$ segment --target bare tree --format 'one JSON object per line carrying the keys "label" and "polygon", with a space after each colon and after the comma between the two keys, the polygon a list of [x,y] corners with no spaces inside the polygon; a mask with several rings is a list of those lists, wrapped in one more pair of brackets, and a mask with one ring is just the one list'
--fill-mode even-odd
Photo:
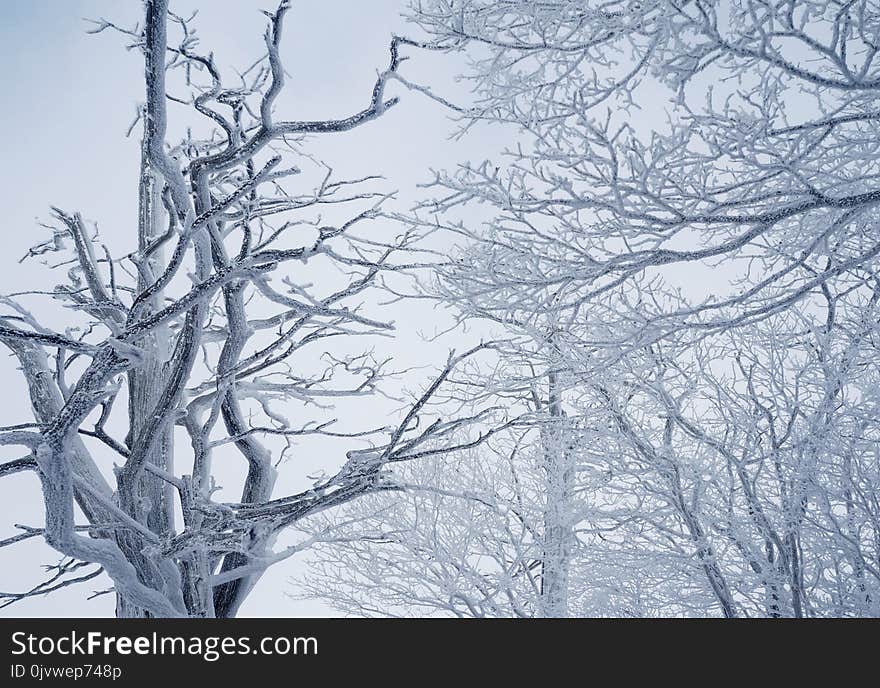
{"label": "bare tree", "polygon": [[576,499],[602,477],[582,466],[571,466],[560,485],[560,467],[548,461],[548,455],[554,456],[548,435],[559,426],[532,414],[475,448],[447,454],[440,461],[409,464],[398,476],[405,490],[402,495],[377,494],[350,504],[336,512],[303,523],[313,537],[326,534],[310,553],[312,561],[304,580],[296,581],[297,594],[318,597],[342,612],[359,616],[451,616],[467,618],[511,618],[560,617],[583,614],[580,602],[570,603],[569,574],[577,559],[574,524],[583,520],[586,501]]}
{"label": "bare tree", "polygon": [[[761,323],[681,350],[669,341],[630,355],[606,374],[592,372],[578,384],[566,384],[563,420],[529,410],[511,427],[477,448],[446,457],[436,464],[410,466],[403,479],[409,490],[404,501],[376,495],[320,520],[319,531],[336,533],[316,548],[318,566],[306,589],[349,614],[437,614],[461,616],[727,616],[806,617],[877,616],[878,578],[877,365],[877,291],[857,309],[839,311],[821,327],[808,308],[794,308]],[[523,377],[509,365],[484,365],[452,381],[466,390],[461,396],[492,395],[513,408],[523,403]],[[555,457],[565,457],[566,491],[553,485]],[[511,362],[515,352],[500,348],[501,360]],[[548,438],[564,428],[562,445]]]}
{"label": "bare tree", "polygon": [[[567,3],[440,1],[414,5],[414,18],[439,46],[472,52],[474,65],[470,73],[479,97],[463,122],[517,127],[516,144],[500,162],[463,166],[457,174],[438,174],[436,198],[422,212],[441,213],[453,230],[489,244],[485,251],[507,251],[508,262],[495,261],[493,280],[509,279],[508,292],[479,287],[480,271],[474,270],[474,292],[502,318],[551,311],[561,319],[581,317],[586,303],[598,311],[594,331],[581,334],[583,345],[646,344],[687,327],[702,335],[761,319],[820,292],[824,284],[836,292],[858,287],[880,251],[872,235],[878,198],[873,123],[877,116],[876,9],[871,3],[661,2]],[[499,209],[491,234],[453,221],[452,209],[473,201],[487,202]],[[679,294],[678,273],[721,265],[725,271],[710,293]],[[656,106],[664,102],[665,113],[652,122],[630,116]],[[538,311],[534,299],[552,291],[555,300]],[[517,273],[524,270],[528,277],[520,290]],[[655,302],[637,299],[649,289]]]}
{"label": "bare tree", "polygon": [[[876,329],[876,295],[864,304],[858,320],[814,329],[811,315],[798,308],[785,314],[785,323],[766,321],[760,327],[678,359],[661,349],[652,353],[653,366],[638,383],[626,381],[621,388],[601,390],[621,431],[620,449],[611,461],[617,480],[639,478],[641,492],[652,495],[657,508],[624,509],[616,517],[624,532],[654,532],[649,542],[641,544],[646,569],[652,555],[666,550],[666,559],[680,551],[682,569],[690,559],[701,568],[716,605],[728,616],[877,616],[876,496],[878,487],[874,452],[865,448],[875,443],[874,403],[876,346],[869,340]],[[675,519],[660,517],[663,505],[671,509]]]}
{"label": "bare tree", "polygon": [[[386,466],[439,451],[460,422],[431,416],[432,397],[457,365],[484,347],[451,358],[392,427],[364,427],[359,418],[335,418],[332,404],[340,399],[376,400],[391,362],[372,353],[394,324],[366,313],[381,273],[398,271],[418,260],[414,232],[377,234],[386,198],[372,178],[340,180],[303,150],[304,137],[348,131],[367,124],[399,103],[385,88],[396,77],[407,39],[391,38],[388,63],[365,94],[363,109],[336,119],[310,121],[277,119],[272,108],[286,78],[279,51],[289,0],[268,15],[264,56],[229,86],[211,55],[200,54],[191,19],[170,12],[167,0],[146,0],[143,25],[129,29],[101,19],[93,32],[119,32],[144,54],[146,98],[140,117],[143,130],[137,221],[130,254],[114,258],[80,213],[54,208],[51,239],[31,250],[29,258],[58,256],[67,279],[50,291],[4,296],[0,340],[12,351],[28,386],[35,422],[3,428],[0,445],[24,447],[24,456],[0,465],[0,475],[32,470],[40,479],[45,503],[45,528],[28,527],[2,546],[39,536],[66,557],[51,579],[22,594],[6,594],[6,603],[90,579],[103,570],[111,578],[119,616],[234,616],[265,568],[301,550],[303,543],[275,552],[275,536],[302,519],[371,492],[397,488]],[[276,467],[301,438],[333,438],[331,472],[297,494],[275,496]],[[216,464],[237,461],[247,466],[237,501],[215,499],[225,473]],[[25,303],[46,294],[64,307],[64,328],[42,325]],[[169,122],[175,112],[189,115],[180,140],[169,146]],[[109,476],[108,451],[116,457]]]}
{"label": "bare tree", "polygon": [[[459,417],[472,415],[462,411],[472,404],[484,409],[503,408],[505,413],[481,417],[481,423],[496,423],[481,430],[480,442],[464,451],[451,452],[432,464],[408,466],[400,478],[408,491],[403,500],[380,494],[303,525],[313,533],[335,533],[315,547],[313,573],[306,577],[306,590],[347,613],[416,615],[426,613],[472,617],[565,617],[585,613],[582,599],[571,601],[571,572],[579,560],[577,530],[589,521],[589,499],[607,480],[603,467],[608,440],[606,428],[595,428],[592,413],[572,415],[573,407],[563,397],[567,387],[564,373],[537,367],[534,353],[525,357],[522,340],[495,341],[494,356],[462,368],[449,379],[444,406]],[[476,427],[469,423],[459,444],[466,445]]]}
{"label": "bare tree", "polygon": [[[501,164],[464,165],[458,173],[436,176],[437,197],[421,206],[425,222],[439,222],[471,243],[441,279],[440,291],[469,317],[487,318],[531,335],[555,333],[541,360],[567,371],[569,399],[599,399],[616,426],[622,451],[640,464],[629,500],[638,505],[645,489],[672,507],[676,523],[636,511],[627,516],[671,532],[698,564],[714,604],[727,616],[748,613],[808,615],[828,613],[830,599],[838,613],[877,613],[866,595],[857,599],[808,588],[805,567],[819,580],[838,578],[828,570],[858,571],[858,590],[865,592],[863,555],[842,554],[847,548],[861,551],[876,539],[871,515],[835,546],[836,555],[806,547],[807,523],[854,511],[837,479],[851,462],[870,467],[871,423],[855,431],[861,451],[842,451],[853,442],[836,424],[861,413],[867,380],[849,378],[857,361],[876,360],[874,307],[877,270],[876,150],[878,14],[872,3],[784,2],[497,3],[436,1],[413,4],[413,17],[437,45],[470,52],[477,100],[464,122],[517,127],[517,141]],[[717,542],[718,516],[711,510],[746,500],[745,510],[729,513],[725,532],[756,528],[751,570],[761,569],[770,598],[787,597],[755,611],[737,600],[735,576],[720,560],[747,549],[742,541]],[[491,203],[498,211],[490,226],[476,229],[453,212],[474,201]],[[724,490],[705,489],[703,468],[720,459],[738,482]],[[679,397],[666,389],[655,360],[658,354],[678,366]],[[664,117],[640,122],[630,116],[640,109],[655,111],[664,100]],[[760,481],[769,456],[777,463],[772,487]],[[698,289],[693,282],[714,270],[708,289]],[[644,470],[656,471],[656,481],[646,482]],[[726,363],[737,375],[719,377]],[[679,404],[692,404],[689,421]]]}
{"label": "bare tree", "polygon": [[[544,460],[546,466],[600,465],[609,479],[600,489],[577,494],[591,501],[568,510],[566,493],[551,482],[543,485],[548,514],[568,512],[572,518],[538,524],[536,540],[564,543],[550,534],[572,528],[578,544],[560,549],[565,565],[544,570],[547,586],[567,585],[572,614],[825,616],[876,615],[876,497],[877,295],[877,142],[880,24],[876,2],[721,0],[615,2],[422,0],[411,3],[411,17],[432,47],[466,55],[475,100],[460,112],[462,137],[488,126],[510,134],[506,155],[437,174],[411,222],[445,230],[459,248],[423,291],[448,303],[463,323],[485,322],[505,333],[507,366],[491,365],[471,376],[471,387],[523,404],[534,381],[552,379],[550,398],[569,435]],[[520,458],[540,455],[548,427],[536,434]],[[474,220],[477,204],[491,209],[485,225]]]}

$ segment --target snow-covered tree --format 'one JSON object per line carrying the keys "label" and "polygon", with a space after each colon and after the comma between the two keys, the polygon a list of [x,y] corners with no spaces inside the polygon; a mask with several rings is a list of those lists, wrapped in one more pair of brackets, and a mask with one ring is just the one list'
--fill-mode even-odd
{"label": "snow-covered tree", "polygon": [[[577,1],[420,0],[411,4],[411,18],[431,47],[466,56],[474,100],[458,109],[464,138],[493,128],[511,142],[505,155],[437,174],[410,222],[445,231],[458,248],[424,291],[448,304],[464,323],[485,323],[505,333],[504,364],[486,367],[469,377],[470,387],[524,406],[534,385],[549,379],[565,429],[551,456],[541,452],[549,424],[533,405],[531,447],[518,449],[519,468],[560,465],[572,486],[580,468],[609,479],[577,494],[574,507],[550,480],[532,502],[566,515],[563,524],[533,521],[535,542],[553,542],[553,532],[575,532],[576,545],[563,547],[569,603],[554,608],[570,614],[831,616],[877,614],[877,399],[878,165],[876,127],[880,89],[880,10],[875,3],[809,0]],[[489,462],[484,446],[467,460]],[[479,522],[466,532],[484,533]]]}
{"label": "snow-covered tree", "polygon": [[[575,524],[583,519],[584,495],[592,492],[607,478],[595,464],[596,433],[564,414],[554,373],[527,382],[523,394],[516,394],[511,385],[487,389],[485,375],[465,375],[463,370],[451,380],[454,400],[506,408],[508,421],[482,433],[485,440],[461,450],[445,453],[441,460],[409,464],[397,473],[403,494],[374,494],[323,518],[307,520],[303,525],[313,531],[333,533],[312,550],[313,563],[305,580],[305,595],[320,597],[339,610],[356,615],[451,615],[461,617],[564,617],[570,615],[569,582],[577,544]],[[458,444],[467,445],[473,434],[464,436]],[[505,364],[507,377],[516,372]]]}
{"label": "snow-covered tree", "polygon": [[[276,536],[302,519],[371,492],[396,487],[386,466],[420,455],[437,453],[460,421],[431,415],[432,398],[462,358],[451,356],[390,427],[364,425],[372,414],[349,410],[376,401],[392,362],[373,350],[394,327],[371,295],[382,276],[418,259],[412,234],[380,221],[387,196],[373,179],[339,179],[305,152],[306,137],[348,131],[370,123],[399,102],[385,90],[396,77],[408,40],[391,38],[388,62],[365,88],[362,109],[334,119],[301,120],[278,117],[273,107],[286,79],[279,49],[290,0],[284,0],[268,16],[264,57],[232,80],[200,49],[192,20],[169,11],[167,0],[146,0],[144,22],[131,30],[106,19],[95,22],[94,31],[120,34],[144,55],[146,96],[139,120],[143,131],[138,210],[132,213],[129,253],[113,257],[88,221],[77,211],[54,208],[50,239],[30,250],[29,260],[48,259],[65,277],[56,287],[2,298],[0,341],[12,352],[28,387],[34,422],[2,428],[0,445],[23,448],[22,457],[0,464],[0,476],[31,470],[40,480],[45,504],[45,528],[28,527],[2,545],[40,536],[65,557],[54,576],[25,593],[6,595],[6,603],[106,574],[111,579],[119,616],[234,616],[264,570],[307,546],[301,542],[275,550]],[[300,480],[309,488],[294,494],[275,494],[276,467],[301,441],[325,438],[327,475]],[[28,305],[47,295],[62,311],[44,319],[46,305]],[[238,499],[217,497],[239,475]],[[350,398],[348,417],[338,417],[333,406]]]}

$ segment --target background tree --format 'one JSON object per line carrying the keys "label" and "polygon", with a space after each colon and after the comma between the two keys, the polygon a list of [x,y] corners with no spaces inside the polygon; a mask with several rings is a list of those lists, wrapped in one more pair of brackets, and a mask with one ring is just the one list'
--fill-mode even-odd
{"label": "background tree", "polygon": [[484,414],[481,425],[495,421],[473,442],[475,426],[469,422],[459,443],[468,448],[445,453],[439,461],[407,465],[398,474],[406,495],[376,494],[327,516],[303,521],[307,533],[333,533],[315,546],[308,575],[296,583],[301,595],[315,595],[344,612],[356,615],[452,615],[460,617],[564,617],[581,607],[570,603],[570,571],[577,561],[576,524],[584,522],[588,494],[606,479],[595,462],[597,433],[564,413],[555,374],[529,375],[511,364],[514,352],[496,343],[495,376],[491,381],[477,365],[465,366],[450,378],[444,405],[462,409],[474,404],[483,409],[502,407],[506,423]]}
{"label": "background tree", "polygon": [[[487,323],[505,333],[508,364],[482,368],[471,384],[524,402],[532,382],[552,378],[557,407],[572,427],[590,428],[590,435],[574,434],[572,456],[595,457],[610,479],[569,515],[577,540],[567,567],[585,577],[568,588],[593,591],[568,613],[803,616],[876,615],[876,583],[864,566],[877,567],[875,416],[877,353],[877,142],[880,16],[873,3],[752,0],[617,2],[426,0],[412,3],[411,17],[431,46],[466,56],[475,101],[461,115],[463,137],[494,127],[511,141],[506,155],[437,174],[411,222],[444,230],[460,248],[424,290],[451,305],[464,324]],[[477,205],[490,208],[485,225],[474,220]],[[543,495],[551,508],[560,500],[549,483]],[[537,456],[541,435],[518,457]],[[554,525],[540,524],[536,539],[547,538]]]}

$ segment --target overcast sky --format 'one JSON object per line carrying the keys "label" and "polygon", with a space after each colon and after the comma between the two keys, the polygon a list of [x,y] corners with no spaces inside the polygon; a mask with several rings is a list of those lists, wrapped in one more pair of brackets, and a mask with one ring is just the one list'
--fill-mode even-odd
{"label": "overcast sky", "polygon": [[[135,234],[138,151],[138,131],[130,139],[124,136],[142,99],[142,57],[117,34],[87,35],[85,18],[104,17],[130,27],[142,12],[139,0],[4,0],[0,14],[0,84],[6,105],[0,111],[3,165],[0,169],[4,237],[0,294],[48,285],[36,262],[18,263],[28,248],[46,236],[36,222],[47,219],[50,203],[98,222],[103,238],[116,253],[131,249]],[[386,65],[389,35],[405,31],[402,0],[296,0],[286,22],[282,56],[291,77],[276,107],[280,119],[334,118],[347,115],[365,106],[377,71]],[[354,132],[313,141],[308,150],[332,165],[340,177],[382,173],[391,188],[400,189],[399,205],[404,208],[415,198],[415,183],[428,179],[428,168],[447,168],[474,155],[473,140],[453,144],[448,137],[455,127],[444,108],[416,93],[406,93],[402,103],[377,121]],[[192,7],[200,8],[197,23],[203,52],[213,51],[220,68],[247,67],[261,54],[265,17],[259,12],[270,0],[178,0],[171,8],[185,16]],[[28,600],[0,611],[1,616],[105,616],[113,614],[114,598],[109,594],[87,603],[87,594],[110,585],[104,578],[40,598]],[[270,570],[241,611],[247,616],[296,616],[328,613],[320,604],[287,599],[287,579],[302,564],[291,560]],[[22,591],[42,579],[41,565],[57,563],[59,555],[36,539],[0,551],[0,590]],[[3,513],[0,538],[17,533],[12,524],[42,525],[42,507],[36,475],[22,473],[2,479],[0,494]],[[406,316],[407,327],[395,345],[406,365],[425,363],[448,344],[423,347],[420,336],[431,331],[433,316],[421,307]],[[11,357],[0,359],[3,425],[31,420],[25,387]],[[464,96],[461,85],[452,84],[450,64],[432,55],[417,55],[403,70],[406,76],[438,84],[451,96]],[[276,495],[293,488],[283,469]]]}

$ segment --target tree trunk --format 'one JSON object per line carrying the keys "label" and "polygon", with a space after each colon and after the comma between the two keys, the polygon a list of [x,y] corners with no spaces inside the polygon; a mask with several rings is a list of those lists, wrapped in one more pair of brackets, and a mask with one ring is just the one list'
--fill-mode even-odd
{"label": "tree trunk", "polygon": [[[150,92],[150,84],[165,68],[165,27],[167,19],[164,3],[148,2],[146,19],[145,71],[148,87],[144,119],[140,175],[138,182],[138,251],[141,258],[138,273],[138,293],[146,292],[164,268],[161,249],[152,250],[145,258],[148,247],[165,232],[162,226],[164,218],[161,196],[163,178],[151,161],[151,152],[155,146],[164,146],[164,103],[156,103]],[[166,327],[160,327],[137,343],[144,355],[141,364],[128,372],[128,409],[129,429],[126,441],[129,450],[148,439],[145,434],[156,411],[167,380],[168,342],[171,336]],[[161,537],[174,531],[174,519],[172,486],[151,473],[140,471],[132,485],[120,490],[120,505],[133,517]],[[161,430],[161,435],[146,454],[145,462],[173,474],[173,425]],[[144,555],[128,543],[125,532],[121,532],[118,541],[123,550],[135,565],[142,583],[159,588],[161,577]],[[141,609],[132,606],[117,595],[117,617],[143,617],[147,614]],[[139,314],[146,315],[157,311],[161,306],[163,293],[158,291],[143,302]]]}
{"label": "tree trunk", "polygon": [[541,616],[547,618],[564,618],[569,616],[568,594],[570,561],[574,544],[574,535],[572,519],[573,499],[573,471],[570,433],[562,406],[558,378],[555,373],[549,373],[548,378],[549,396],[548,401],[549,423],[542,431],[545,478],[545,504],[543,518],[543,550],[540,607]]}

